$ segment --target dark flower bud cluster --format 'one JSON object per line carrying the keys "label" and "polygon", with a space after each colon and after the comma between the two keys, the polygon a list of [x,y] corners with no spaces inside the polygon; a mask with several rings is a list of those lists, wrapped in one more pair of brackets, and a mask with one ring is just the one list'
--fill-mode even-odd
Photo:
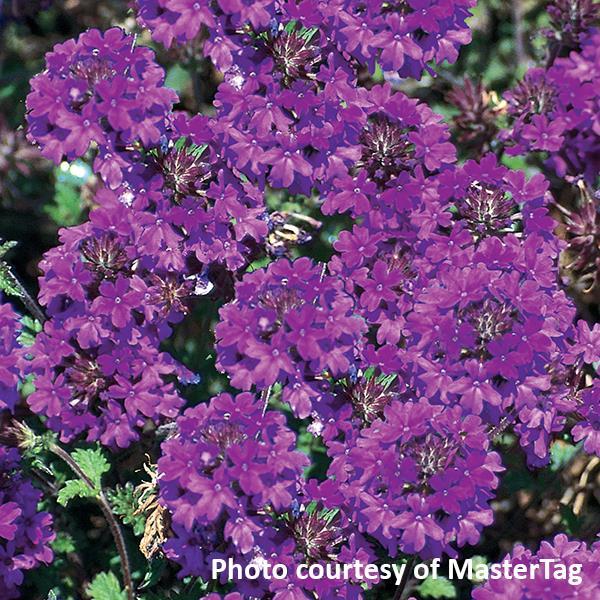
{"label": "dark flower bud cluster", "polygon": [[600,24],[600,5],[594,0],[553,0],[547,9],[551,22],[551,28],[544,32],[558,47],[562,52],[580,48],[581,41],[589,29]]}
{"label": "dark flower bud cluster", "polygon": [[506,112],[506,101],[500,100],[495,91],[486,89],[482,81],[475,83],[470,78],[465,78],[463,85],[453,87],[446,97],[447,101],[458,109],[459,113],[453,117],[454,127],[457,141],[461,147],[472,149],[476,156],[480,156],[491,149],[491,145],[499,129],[498,118]]}

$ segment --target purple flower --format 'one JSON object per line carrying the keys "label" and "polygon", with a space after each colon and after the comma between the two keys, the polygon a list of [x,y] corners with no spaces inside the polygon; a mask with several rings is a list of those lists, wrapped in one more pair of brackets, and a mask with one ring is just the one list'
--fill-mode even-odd
{"label": "purple flower", "polygon": [[[507,564],[513,567],[520,565],[526,567],[525,572],[529,572],[532,576],[490,578],[487,582],[473,590],[473,600],[497,600],[508,597],[543,597],[555,600],[582,595],[591,598],[598,594],[600,587],[597,576],[597,564],[600,547],[598,543],[588,547],[584,542],[570,541],[566,535],[560,533],[551,541],[542,541],[537,554],[519,544],[506,556],[500,564]],[[563,565],[565,576],[555,574],[554,563]],[[571,573],[576,571],[577,578],[572,577]]]}
{"label": "purple flower", "polygon": [[46,512],[38,512],[38,504],[41,499],[41,494],[24,476],[21,467],[19,454],[16,449],[0,446],[0,595],[8,600],[21,597],[18,589],[23,579],[23,571],[28,571],[42,564],[47,564],[52,561],[53,555],[50,545],[54,538],[52,527],[52,517]]}

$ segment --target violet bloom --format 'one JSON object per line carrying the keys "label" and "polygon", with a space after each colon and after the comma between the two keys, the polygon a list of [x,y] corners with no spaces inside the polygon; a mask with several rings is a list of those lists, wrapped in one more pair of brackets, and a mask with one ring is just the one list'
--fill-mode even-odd
{"label": "violet bloom", "polygon": [[19,333],[20,327],[18,316],[9,304],[2,302],[0,297],[0,409],[6,409],[13,411],[19,399],[19,395],[17,387],[19,382],[19,362],[22,352],[17,341],[17,337]]}
{"label": "violet bloom", "polygon": [[[532,575],[518,578],[511,576],[491,579],[473,590],[472,596],[474,600],[500,600],[508,597],[515,598],[547,598],[551,600],[561,600],[569,598],[596,598],[600,592],[600,583],[598,579],[598,560],[600,556],[600,543],[589,546],[584,542],[572,541],[564,534],[559,534],[551,541],[543,541],[538,551],[534,552],[520,545],[515,546],[512,552],[504,558],[500,565],[506,563],[513,567],[520,565],[528,567],[525,572]],[[553,565],[563,565],[561,572]]]}
{"label": "violet bloom", "polygon": [[512,120],[512,129],[503,135],[507,146],[507,151],[512,154],[522,154],[527,151],[538,150],[548,151],[548,163],[561,177],[582,175],[593,186],[599,170],[598,151],[600,141],[600,123],[598,115],[599,95],[597,83],[600,73],[600,54],[598,50],[599,32],[593,28],[577,34],[581,48],[570,52],[568,56],[556,58],[547,71],[537,68],[529,70],[519,85],[505,95],[508,105],[508,113]]}
{"label": "violet bloom", "polygon": [[[224,544],[243,561],[260,540],[270,520],[260,516],[266,505],[277,511],[290,505],[296,494],[296,483],[307,461],[306,457],[293,449],[295,436],[285,425],[283,415],[270,410],[263,414],[263,406],[252,393],[242,393],[235,397],[225,393],[213,398],[210,403],[187,410],[177,421],[178,433],[162,445],[163,454],[159,462],[161,498],[172,514],[175,537],[166,544],[165,552],[183,567],[182,575],[191,573],[208,577],[210,572],[210,556]],[[194,543],[186,532],[198,535]]]}
{"label": "violet bloom", "polygon": [[39,512],[37,507],[42,494],[25,478],[21,469],[19,453],[16,449],[0,446],[0,558],[0,596],[8,600],[21,597],[18,589],[23,579],[23,572],[51,562],[53,555],[50,545],[54,538],[52,527],[52,517],[46,512]]}
{"label": "violet bloom", "polygon": [[231,375],[233,384],[246,390],[253,384],[259,389],[265,389],[277,382],[284,384],[283,399],[289,402],[296,413],[303,418],[310,413],[312,402],[320,395],[314,381],[325,370],[338,377],[344,374],[355,360],[363,328],[363,322],[353,314],[353,300],[344,292],[342,281],[327,274],[321,267],[305,257],[292,262],[284,258],[274,262],[266,269],[247,274],[236,286],[236,300],[220,309],[221,321],[216,327],[218,367]]}
{"label": "violet bloom", "polygon": [[[488,451],[489,443],[482,420],[474,416],[465,417],[459,407],[449,408],[434,406],[425,400],[415,402],[394,400],[383,409],[383,417],[375,420],[357,435],[346,436],[346,442],[328,444],[330,457],[343,460],[343,467],[337,466],[335,472],[340,491],[357,519],[359,528],[377,539],[393,556],[399,551],[424,557],[438,556],[443,552],[456,556],[455,545],[462,518],[474,512],[490,517],[489,502],[498,483],[497,473],[503,470],[498,453]],[[480,531],[489,518],[482,518],[476,529]],[[458,546],[465,543],[459,535]],[[477,536],[468,543],[477,542]]]}
{"label": "violet bloom", "polygon": [[[119,160],[126,145],[138,142],[146,146],[156,145],[165,128],[166,118],[177,95],[163,86],[164,72],[155,62],[153,53],[147,48],[135,46],[135,39],[116,27],[104,33],[94,30],[83,33],[78,39],[59,44],[46,57],[47,69],[32,80],[32,90],[27,99],[29,138],[40,145],[43,155],[58,163],[65,157],[70,160],[84,155],[90,146],[97,146],[106,160]],[[116,173],[103,171],[108,183],[114,187],[122,181],[118,168]]]}

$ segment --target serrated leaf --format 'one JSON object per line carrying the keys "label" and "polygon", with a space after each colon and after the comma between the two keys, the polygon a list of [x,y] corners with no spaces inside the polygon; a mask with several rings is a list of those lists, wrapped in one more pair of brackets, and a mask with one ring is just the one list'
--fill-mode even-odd
{"label": "serrated leaf", "polygon": [[110,471],[110,464],[100,448],[92,449],[78,449],[73,452],[71,456],[77,463],[91,481],[98,491],[101,487],[102,476]]}
{"label": "serrated leaf", "polygon": [[427,577],[417,588],[419,594],[425,598],[444,599],[452,599],[457,598],[457,593],[453,584],[446,577]]}
{"label": "serrated leaf", "polygon": [[70,183],[63,181],[57,181],[55,189],[54,203],[44,207],[44,210],[57,225],[62,226],[72,226],[79,223],[82,215],[82,203],[80,197],[80,192],[78,188]]}
{"label": "serrated leaf", "polygon": [[117,578],[114,574],[109,572],[110,573],[101,573],[97,575],[87,589],[87,592],[91,600],[126,600],[126,593],[123,591]]}
{"label": "serrated leaf", "polygon": [[59,491],[57,497],[58,503],[65,507],[73,498],[87,498],[96,496],[96,492],[90,488],[87,484],[80,480],[68,480]]}
{"label": "serrated leaf", "polygon": [[5,255],[13,248],[17,246],[17,242],[15,241],[5,241],[0,243],[0,259],[4,259]]}
{"label": "serrated leaf", "polygon": [[23,297],[20,287],[8,264],[2,261],[0,264],[0,291],[4,292],[7,295],[17,297],[22,299]]}
{"label": "serrated leaf", "polygon": [[50,544],[55,554],[66,554],[76,551],[76,546],[74,540],[70,535],[62,532],[57,532],[55,540]]}
{"label": "serrated leaf", "polygon": [[123,486],[119,486],[114,490],[107,492],[112,509],[115,514],[120,517],[124,524],[131,526],[135,535],[140,536],[144,533],[145,519],[143,515],[139,514],[134,514],[139,507],[139,500],[135,492],[134,487],[130,482]]}

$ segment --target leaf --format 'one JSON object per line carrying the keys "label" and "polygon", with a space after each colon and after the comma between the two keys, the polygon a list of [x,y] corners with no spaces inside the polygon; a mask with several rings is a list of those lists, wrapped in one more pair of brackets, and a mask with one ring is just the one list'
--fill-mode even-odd
{"label": "leaf", "polygon": [[144,533],[145,519],[143,514],[134,514],[139,507],[139,500],[135,492],[134,485],[129,482],[124,486],[117,486],[115,490],[107,492],[112,509],[115,514],[120,517],[123,523],[132,527],[135,535],[140,536]]}
{"label": "leaf", "polygon": [[109,572],[110,573],[101,573],[96,576],[91,584],[87,587],[87,592],[91,600],[126,600],[126,594],[121,588],[119,581],[115,575]]}
{"label": "leaf", "polygon": [[57,181],[55,188],[54,203],[44,207],[44,210],[57,225],[62,226],[72,226],[77,224],[81,221],[82,211],[82,203],[80,197],[80,190],[70,182],[62,181]]}
{"label": "leaf", "polygon": [[96,496],[96,492],[90,488],[87,484],[78,479],[76,480],[72,480],[66,481],[63,487],[59,491],[57,497],[58,503],[65,507],[73,498],[88,498]]}
{"label": "leaf", "polygon": [[451,599],[457,598],[457,593],[455,588],[451,582],[445,577],[428,577],[417,588],[421,596],[428,598],[442,599],[446,598]]}
{"label": "leaf", "polygon": [[42,326],[39,321],[29,316],[24,316],[21,320],[22,329],[18,338],[19,344],[23,347],[28,347],[32,346],[38,333],[42,331]]}
{"label": "leaf", "polygon": [[75,541],[69,534],[61,532],[57,532],[55,540],[50,544],[55,554],[67,554],[75,551],[76,549]]}
{"label": "leaf", "polygon": [[170,68],[168,70],[164,85],[169,88],[173,89],[180,94],[184,92],[191,82],[191,78],[189,72],[177,63]]}
{"label": "leaf", "polygon": [[5,260],[5,255],[13,248],[17,245],[17,242],[11,241],[0,242],[0,290],[6,294],[23,299],[23,295],[18,281],[12,272],[9,264]]}
{"label": "leaf", "polygon": [[15,241],[5,241],[1,243],[0,244],[0,260],[4,260],[5,255],[13,248],[17,246],[17,242]]}
{"label": "leaf", "polygon": [[143,580],[138,587],[139,590],[144,590],[152,587],[157,584],[160,580],[165,570],[166,565],[166,561],[158,559],[154,559],[149,562],[148,570],[145,575]]}
{"label": "leaf", "polygon": [[100,448],[92,449],[78,449],[73,452],[71,456],[84,472],[91,481],[98,492],[101,487],[101,482],[102,476],[110,471],[110,464]]}

